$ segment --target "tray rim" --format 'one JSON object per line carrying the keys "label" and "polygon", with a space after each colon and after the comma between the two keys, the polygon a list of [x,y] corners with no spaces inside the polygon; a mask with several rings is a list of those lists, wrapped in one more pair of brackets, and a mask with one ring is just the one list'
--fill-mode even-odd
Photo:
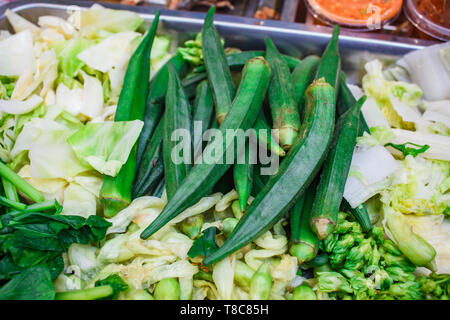
{"label": "tray rim", "polygon": [[[220,14],[216,14],[214,24],[219,27],[238,27],[243,30],[249,31],[256,30],[263,30],[299,36],[313,36],[317,38],[329,39],[331,36],[332,28],[325,26],[310,26],[302,23],[260,19]],[[367,43],[394,48],[414,50],[420,49],[441,42],[410,38],[382,34],[375,37],[369,37],[368,34],[359,33],[346,30],[342,30],[340,38],[345,41],[351,41],[362,44]],[[101,5],[108,8],[133,11],[147,19],[152,19],[156,11],[160,9],[161,15],[160,20],[164,21],[178,22],[176,21],[185,22],[201,25],[206,13],[188,11],[174,10],[170,10],[163,8],[124,5],[106,2],[102,2]],[[41,0],[37,1],[29,0],[19,0],[14,2],[8,3],[0,6],[0,21],[6,18],[4,13],[8,9],[18,12],[28,9],[37,8],[45,8],[66,9],[70,6],[77,6],[83,9],[87,8],[98,2],[82,0],[83,1],[57,0]]]}

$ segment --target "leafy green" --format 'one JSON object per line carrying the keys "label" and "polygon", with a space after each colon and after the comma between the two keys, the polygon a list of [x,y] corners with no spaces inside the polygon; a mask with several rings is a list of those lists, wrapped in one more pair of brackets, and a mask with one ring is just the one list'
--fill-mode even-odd
{"label": "leafy green", "polygon": [[216,242],[216,235],[220,232],[218,228],[214,227],[210,227],[203,231],[203,233],[200,237],[195,240],[193,244],[188,253],[188,257],[194,258],[200,255],[201,256],[205,257],[213,253],[219,248]]}
{"label": "leafy green", "polygon": [[55,296],[55,291],[49,270],[48,268],[41,266],[35,266],[27,269],[16,275],[6,284],[0,288],[0,300],[53,300]]}
{"label": "leafy green", "polygon": [[101,286],[108,285],[112,287],[113,289],[113,294],[100,300],[116,300],[119,293],[128,289],[129,287],[120,276],[116,274],[112,274],[105,278],[106,279],[96,281],[95,284],[96,287]]}
{"label": "leafy green", "polygon": [[5,279],[10,278],[12,274],[19,272],[23,269],[39,265],[47,265],[51,271],[52,279],[56,278],[63,268],[63,263],[61,254],[66,251],[72,243],[86,244],[90,242],[98,241],[104,238],[107,229],[111,224],[100,217],[96,216],[91,216],[86,219],[79,216],[68,216],[55,214],[36,212],[23,212],[25,213],[13,215],[9,214],[1,216],[2,225],[4,226],[0,231],[0,278]]}
{"label": "leafy green", "polygon": [[[385,144],[385,147],[390,146],[402,152],[404,156],[405,157],[411,154],[414,158],[415,157],[420,154],[423,153],[431,147],[428,145],[421,145],[410,142],[408,142],[404,144],[397,144],[389,143]],[[411,145],[416,147],[418,148],[408,147],[407,146],[407,145]]]}

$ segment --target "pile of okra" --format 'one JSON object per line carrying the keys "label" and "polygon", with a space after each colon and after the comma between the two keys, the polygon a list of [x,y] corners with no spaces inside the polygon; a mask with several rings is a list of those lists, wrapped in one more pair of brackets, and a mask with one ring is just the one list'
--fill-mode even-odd
{"label": "pile of okra", "polygon": [[[291,250],[304,261],[312,260],[317,253],[319,240],[324,239],[333,232],[337,221],[338,211],[344,209],[351,212],[366,231],[371,228],[365,205],[353,208],[342,198],[357,136],[369,131],[360,110],[365,97],[357,101],[347,86],[345,75],[342,71],[338,47],[339,27],[335,26],[331,39],[321,56],[310,55],[301,59],[281,54],[270,38],[265,39],[265,51],[243,51],[226,54],[220,36],[213,23],[214,11],[213,6],[206,15],[201,32],[202,53],[204,65],[194,68],[178,54],[172,57],[149,82],[149,56],[159,20],[159,12],[130,60],[114,121],[140,119],[144,121],[144,128],[132,154],[117,176],[104,182],[101,199],[107,216],[113,215],[135,198],[146,195],[160,196],[166,191],[167,203],[161,214],[142,232],[141,237],[145,240],[182,212],[216,190],[236,189],[242,216],[222,246],[203,260],[203,265],[209,265],[240,249],[267,231],[283,218],[289,220]],[[231,141],[223,140],[222,154],[216,154],[213,162],[175,163],[170,157],[175,144],[171,136],[175,129],[192,130],[194,121],[201,121],[203,130],[216,127],[225,137],[226,129],[256,129],[258,142],[280,158],[279,168],[274,175],[261,175],[260,165],[251,163],[250,158],[251,148],[246,146],[244,163],[228,164],[224,160],[226,150],[234,146]],[[192,158],[201,150],[205,151],[211,146],[200,139],[192,140]]]}

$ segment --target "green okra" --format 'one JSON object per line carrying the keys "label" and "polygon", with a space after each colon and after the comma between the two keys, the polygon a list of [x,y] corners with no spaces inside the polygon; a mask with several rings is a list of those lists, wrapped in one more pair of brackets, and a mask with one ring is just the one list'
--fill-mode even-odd
{"label": "green okra", "polygon": [[269,101],[273,122],[273,127],[278,130],[278,142],[284,150],[289,150],[294,142],[300,128],[300,116],[295,99],[294,90],[289,68],[286,62],[282,58],[276,47],[270,38],[266,38],[266,54],[265,56],[271,67],[272,73],[271,81],[269,87]]}
{"label": "green okra", "polygon": [[[254,170],[253,157],[254,159],[253,150],[253,146],[250,146],[249,143],[246,143],[244,151],[244,163],[236,163],[233,168],[233,172],[235,187],[239,197],[239,203],[241,211],[245,211],[247,207],[247,202],[250,195],[253,184],[253,174]],[[238,157],[239,160],[239,154]]]}
{"label": "green okra", "polygon": [[[161,213],[141,234],[141,238],[146,239],[183,211],[197,202],[211,190],[232,165],[226,162],[227,150],[234,150],[234,139],[223,139],[221,148],[216,147],[218,142],[211,141],[206,147],[204,153],[207,157],[200,163],[196,163],[186,178],[178,188],[173,196]],[[230,129],[234,130],[239,129],[246,130],[253,126],[255,119],[254,115],[258,113],[261,108],[270,77],[270,68],[264,58],[258,57],[249,61],[244,68],[242,80],[232,107],[219,129],[222,136],[226,136],[226,131]],[[208,157],[208,154],[213,155],[213,157]],[[222,152],[216,152],[218,149]]]}
{"label": "green okra", "polygon": [[224,49],[219,35],[213,23],[213,18],[215,10],[214,6],[209,9],[204,21],[201,38],[202,40],[202,50],[206,69],[214,98],[216,109],[216,117],[219,124],[221,124],[231,108],[235,93],[235,89],[230,70],[227,63]]}
{"label": "green okra", "polygon": [[304,105],[305,99],[304,95],[306,88],[310,85],[313,80],[318,66],[320,62],[320,58],[318,56],[310,55],[303,59],[299,65],[295,68],[291,75],[292,80],[294,88],[295,100],[297,102],[299,110],[301,116],[304,117]]}
{"label": "green okra", "polygon": [[173,141],[173,133],[177,130],[184,129],[191,133],[192,131],[192,121],[191,108],[188,98],[185,93],[178,75],[174,67],[168,64],[169,76],[169,82],[166,97],[166,108],[164,118],[163,149],[163,159],[167,199],[170,200],[177,189],[189,172],[192,161],[192,142],[188,141],[190,148],[186,150],[181,150],[184,152],[189,152],[189,154],[181,154],[182,160],[179,164],[172,159],[173,155],[173,149],[179,141]]}
{"label": "green okra", "polygon": [[364,96],[349,110],[341,116],[336,125],[333,141],[323,166],[316,192],[312,211],[311,222],[311,228],[321,240],[327,238],[333,231],[337,222],[339,207],[341,203],[355,144],[357,135],[360,110],[365,100]]}

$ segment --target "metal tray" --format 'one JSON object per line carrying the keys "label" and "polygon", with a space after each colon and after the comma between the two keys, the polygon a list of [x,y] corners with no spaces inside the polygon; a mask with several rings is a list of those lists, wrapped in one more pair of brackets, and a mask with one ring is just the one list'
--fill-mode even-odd
{"label": "metal tray", "polygon": [[[327,27],[312,26],[296,23],[289,23],[270,20],[261,20],[245,17],[227,16],[218,14],[215,18],[215,24],[221,36],[225,38],[227,46],[237,47],[244,50],[264,50],[264,37],[271,37],[282,52],[295,56],[311,54],[321,54],[330,37],[331,29]],[[342,69],[346,72],[350,82],[358,83],[362,73],[362,66],[364,62],[375,57],[383,59],[395,59],[413,50],[417,50],[434,43],[420,40],[384,35],[376,39],[370,38],[370,34],[354,34],[345,31],[341,34],[339,43],[342,60]],[[7,8],[36,23],[40,15],[55,15],[65,18],[68,14],[68,10],[76,6],[82,9],[90,7],[94,2],[88,1],[82,1],[48,0],[44,1],[20,0],[0,7],[0,29],[11,29],[4,14]],[[161,9],[160,32],[172,34],[179,43],[193,36],[201,30],[204,14],[193,12]],[[106,3],[102,3],[105,7],[135,11],[145,19],[147,24],[152,20],[156,8],[127,6]]]}

